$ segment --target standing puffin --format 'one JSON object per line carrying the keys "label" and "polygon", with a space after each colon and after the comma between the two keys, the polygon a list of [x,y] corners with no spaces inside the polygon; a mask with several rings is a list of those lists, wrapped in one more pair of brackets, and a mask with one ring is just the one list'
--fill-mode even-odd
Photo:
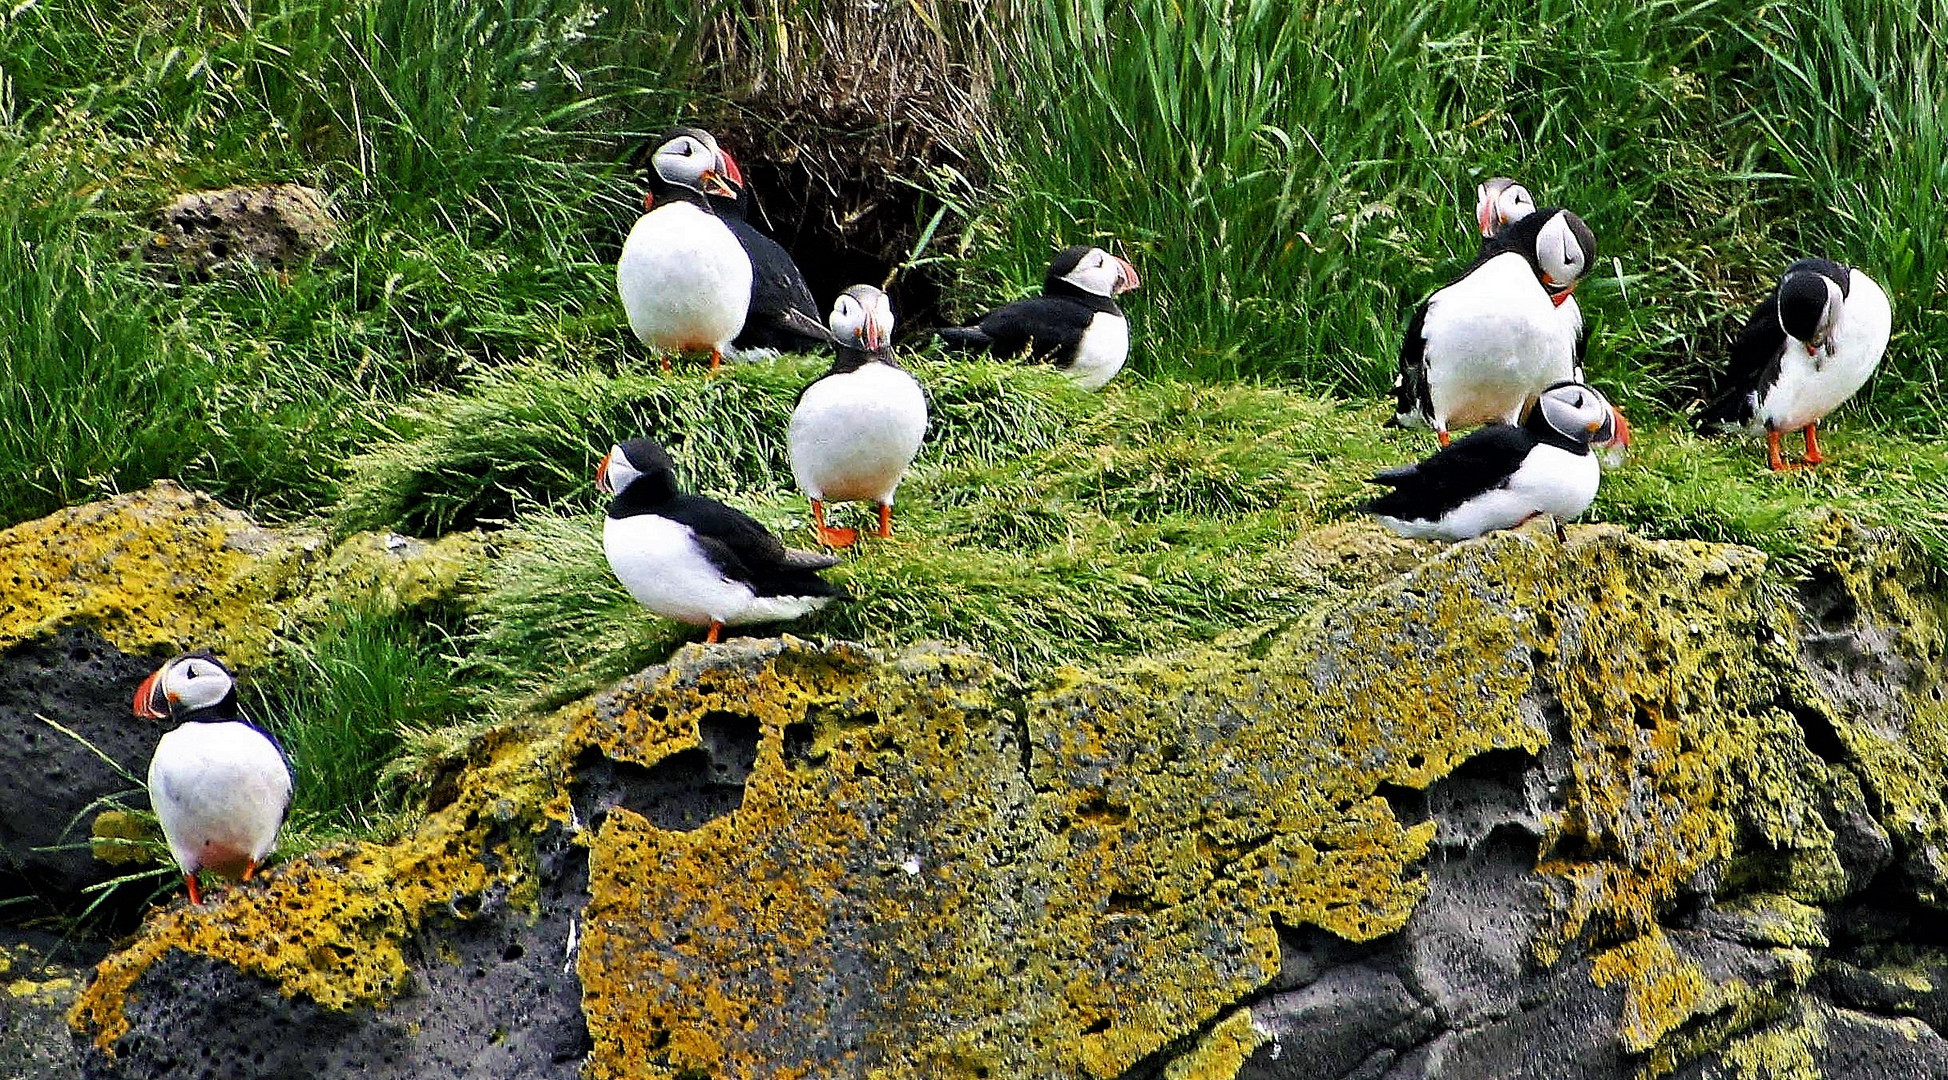
{"label": "standing puffin", "polygon": [[134,693],[133,712],[139,718],[181,722],[159,739],[148,770],[147,784],[152,804],[173,857],[181,869],[192,904],[203,903],[196,873],[206,869],[247,882],[273,851],[290,802],[293,780],[288,762],[272,736],[239,715],[234,675],[209,652],[195,652],[173,658],[145,679]]}
{"label": "standing puffin", "polygon": [[1129,262],[1094,246],[1078,245],[1059,252],[1047,267],[1042,294],[1010,303],[987,314],[974,326],[938,330],[938,336],[950,347],[987,350],[996,357],[1011,358],[1027,352],[1034,361],[1051,362],[1085,389],[1097,389],[1109,382],[1122,368],[1129,352],[1129,325],[1114,297],[1141,286],[1138,274]]}
{"label": "standing puffin", "polygon": [[830,330],[837,343],[837,358],[830,369],[801,393],[788,427],[787,441],[794,477],[811,502],[815,530],[821,543],[844,548],[856,542],[857,530],[830,528],[825,521],[826,502],[872,500],[879,509],[879,536],[890,537],[894,492],[920,447],[927,428],[927,400],[918,382],[895,361],[891,340],[894,318],[889,296],[871,285],[854,285],[838,298],[830,315]]}
{"label": "standing puffin", "polygon": [[1596,253],[1594,235],[1578,216],[1553,207],[1527,215],[1485,241],[1475,262],[1450,284],[1434,293],[1416,309],[1403,340],[1395,386],[1396,414],[1387,424],[1400,427],[1432,426],[1443,446],[1449,442],[1449,427],[1496,421],[1515,425],[1527,405],[1544,387],[1579,376],[1580,328],[1567,322],[1557,309],[1566,302]]}
{"label": "standing puffin", "polygon": [[752,200],[737,163],[728,151],[721,151],[726,167],[726,177],[736,196],[711,195],[708,202],[743,247],[752,265],[752,287],[745,324],[731,345],[739,353],[761,355],[765,352],[807,352],[827,346],[833,341],[819,315],[819,309],[802,272],[785,249],[747,220],[747,208]]}
{"label": "standing puffin", "polygon": [[657,442],[639,438],[613,447],[598,465],[597,489],[613,495],[604,525],[604,551],[613,573],[639,603],[667,619],[710,628],[705,641],[715,643],[724,626],[792,619],[822,608],[843,593],[816,573],[837,564],[836,556],[790,550],[753,518],[708,498],[678,491],[672,460]]}
{"label": "standing puffin", "polygon": [[659,352],[663,371],[670,370],[670,352],[709,351],[712,371],[719,367],[723,353],[744,327],[753,292],[753,262],[733,231],[713,209],[708,196],[737,197],[728,179],[736,169],[709,133],[693,128],[675,128],[665,134],[651,158],[649,210],[639,218],[626,240],[617,267],[618,289],[632,330],[643,344]]}
{"label": "standing puffin", "polygon": [[1542,513],[1554,516],[1560,536],[1563,521],[1586,511],[1598,491],[1601,469],[1590,445],[1611,439],[1616,418],[1607,400],[1592,388],[1576,382],[1561,382],[1547,388],[1521,426],[1491,424],[1441,449],[1424,461],[1378,473],[1371,481],[1395,489],[1361,507],[1393,531],[1407,537],[1458,541],[1517,526]]}
{"label": "standing puffin", "polygon": [[1781,440],[1786,431],[1803,430],[1806,466],[1823,462],[1815,433],[1820,420],[1852,396],[1876,370],[1891,333],[1891,307],[1885,292],[1862,271],[1830,260],[1809,257],[1790,264],[1778,286],[1757,307],[1735,343],[1725,376],[1715,397],[1697,417],[1701,429],[1744,429],[1767,434],[1769,467],[1775,471],[1789,468],[1782,455]]}

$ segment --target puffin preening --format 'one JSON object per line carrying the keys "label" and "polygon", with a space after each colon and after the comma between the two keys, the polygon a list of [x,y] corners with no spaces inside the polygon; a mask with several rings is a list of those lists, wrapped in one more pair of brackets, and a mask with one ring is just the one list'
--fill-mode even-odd
{"label": "puffin preening", "polygon": [[626,240],[617,267],[618,288],[631,328],[641,342],[658,352],[666,372],[670,353],[708,351],[713,372],[737,340],[756,345],[795,347],[799,341],[829,342],[801,275],[782,248],[760,234],[736,213],[742,173],[709,133],[695,128],[676,128],[666,133],[651,156],[647,212],[639,218]]}
{"label": "puffin preening", "polygon": [[1540,514],[1553,515],[1560,535],[1563,521],[1580,515],[1594,500],[1600,481],[1600,466],[1590,447],[1615,438],[1616,414],[1602,394],[1581,383],[1563,382],[1546,388],[1521,426],[1493,424],[1468,434],[1422,462],[1380,472],[1371,481],[1395,489],[1361,508],[1401,536],[1457,541],[1517,526]]}
{"label": "puffin preening", "polygon": [[927,428],[927,400],[917,381],[897,364],[891,342],[894,319],[890,298],[872,285],[854,285],[837,299],[828,325],[838,347],[833,367],[801,393],[788,425],[787,442],[794,477],[811,502],[815,530],[821,543],[834,547],[848,547],[858,539],[855,529],[828,527],[824,513],[829,502],[870,500],[878,507],[880,537],[890,536],[894,492],[919,449]]}
{"label": "puffin preening", "polygon": [[135,693],[132,710],[138,718],[179,720],[180,724],[159,739],[148,770],[147,789],[169,848],[184,877],[192,904],[202,904],[197,875],[203,869],[248,882],[273,851],[290,802],[293,782],[289,765],[272,736],[239,716],[234,675],[209,652],[197,652],[175,657],[144,680]]}
{"label": "puffin preening", "polygon": [[1059,252],[1047,267],[1042,294],[1003,305],[972,326],[938,330],[938,337],[950,347],[985,350],[1002,359],[1026,355],[1033,360],[1052,363],[1085,389],[1100,389],[1122,369],[1129,352],[1129,327],[1115,297],[1140,286],[1139,276],[1131,263],[1095,246],[1077,245]]}
{"label": "puffin preening", "polygon": [[1432,428],[1444,446],[1451,427],[1497,421],[1515,425],[1526,407],[1546,386],[1580,378],[1581,318],[1568,319],[1560,312],[1596,254],[1593,232],[1570,211],[1554,207],[1525,215],[1484,240],[1480,254],[1467,270],[1418,306],[1402,342],[1395,385],[1396,411],[1390,426]]}
{"label": "puffin preening", "polygon": [[1874,372],[1884,353],[1891,331],[1891,307],[1884,291],[1863,272],[1828,259],[1802,259],[1788,266],[1779,285],[1757,306],[1735,343],[1726,373],[1713,399],[1697,417],[1701,429],[1743,429],[1766,433],[1770,469],[1789,468],[1780,444],[1785,431],[1803,431],[1806,466],[1823,462],[1816,435],[1818,422],[1854,394]]}
{"label": "puffin preening", "polygon": [[638,439],[614,446],[598,465],[597,489],[613,494],[604,525],[604,551],[613,573],[637,601],[663,618],[709,628],[706,642],[716,642],[724,626],[798,618],[844,596],[841,590],[817,576],[819,571],[837,564],[837,556],[788,549],[755,519],[706,497],[680,492],[669,455],[655,440]]}
{"label": "puffin preening", "polygon": [[1477,188],[1476,222],[1483,240],[1492,239],[1508,226],[1529,216],[1537,209],[1528,189],[1510,177],[1495,177],[1481,183]]}

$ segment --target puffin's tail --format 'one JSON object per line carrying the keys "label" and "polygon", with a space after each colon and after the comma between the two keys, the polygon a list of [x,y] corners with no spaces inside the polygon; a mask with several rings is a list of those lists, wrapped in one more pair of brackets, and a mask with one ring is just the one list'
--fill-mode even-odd
{"label": "puffin's tail", "polygon": [[937,336],[950,348],[967,349],[986,349],[992,345],[992,338],[978,327],[963,327],[959,328],[943,328],[936,331]]}
{"label": "puffin's tail", "polygon": [[1750,421],[1752,408],[1748,395],[1735,390],[1726,393],[1711,401],[1692,418],[1700,434],[1710,434],[1743,427]]}

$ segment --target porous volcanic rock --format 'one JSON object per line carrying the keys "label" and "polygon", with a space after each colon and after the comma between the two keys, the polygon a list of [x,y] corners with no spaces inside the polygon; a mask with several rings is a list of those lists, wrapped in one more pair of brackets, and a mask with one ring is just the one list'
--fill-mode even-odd
{"label": "porous volcanic rock", "polygon": [[[936,648],[890,656],[785,638],[693,647],[585,702],[493,733],[449,802],[406,840],[307,855],[200,911],[175,903],[103,965],[73,1014],[93,1076],[189,1075],[155,1048],[221,1037],[207,1029],[316,1031],[319,1044],[373,1046],[440,1006],[463,1047],[518,1033],[520,1046],[580,1047],[585,1058],[506,1061],[503,1076],[672,1077],[1545,1078],[1942,1076],[1941,1020],[1943,784],[1942,603],[1918,561],[1836,524],[1821,573],[1786,582],[1749,548],[1643,540],[1607,527],[1512,533],[1438,550],[1412,570],[1241,650],[1211,650],[1022,686],[979,657]],[[480,964],[463,928],[489,910],[538,933],[521,950],[571,958],[586,1042],[557,1011],[536,1022],[533,997],[455,996]],[[213,987],[231,1002],[220,1021],[192,999]],[[316,1076],[350,1075],[325,1054],[301,1063]],[[553,981],[539,998],[565,1002],[573,989]]]}
{"label": "porous volcanic rock", "polygon": [[159,212],[156,227],[144,249],[145,258],[168,275],[197,280],[256,268],[286,270],[314,257],[331,245],[338,230],[325,193],[299,184],[280,183],[182,194]]}

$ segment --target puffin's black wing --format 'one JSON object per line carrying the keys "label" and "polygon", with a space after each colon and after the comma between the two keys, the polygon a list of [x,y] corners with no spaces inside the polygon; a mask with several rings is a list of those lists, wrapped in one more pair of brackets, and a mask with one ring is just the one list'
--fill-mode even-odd
{"label": "puffin's black wing", "polygon": [[1757,306],[1734,343],[1726,370],[1711,401],[1695,418],[1701,430],[1723,425],[1741,426],[1749,422],[1752,414],[1752,395],[1772,385],[1778,378],[1781,360],[1786,344],[1786,334],[1778,319],[1778,290],[1776,286]]}
{"label": "puffin's black wing", "polygon": [[1424,354],[1425,346],[1424,325],[1431,297],[1417,307],[1404,336],[1398,361],[1398,371],[1394,385],[1396,404],[1396,417],[1387,421],[1387,426],[1400,426],[1398,416],[1417,414],[1432,420],[1433,410]]}
{"label": "puffin's black wing", "polygon": [[817,572],[838,563],[837,557],[787,549],[781,541],[758,522],[742,512],[704,496],[679,494],[655,512],[689,527],[706,555],[727,578],[745,583],[762,596],[791,595],[800,596],[843,595],[837,587],[820,579]]}
{"label": "puffin's black wing", "polygon": [[1073,362],[1075,349],[1097,313],[1084,305],[1063,297],[1043,295],[1012,302],[994,310],[980,320],[975,328],[984,342],[964,333],[954,336],[943,330],[940,336],[950,344],[977,347],[984,345],[997,357],[1012,358],[1027,352],[1035,360],[1056,362],[1059,367]]}
{"label": "puffin's black wing", "polygon": [[739,216],[724,213],[720,218],[741,243],[753,265],[752,295],[745,326],[733,343],[736,348],[774,348],[786,351],[812,351],[832,342],[801,271],[784,248]]}
{"label": "puffin's black wing", "polygon": [[1492,423],[1465,436],[1420,462],[1386,470],[1373,476],[1370,481],[1395,488],[1361,507],[1367,512],[1408,520],[1436,520],[1474,496],[1504,485],[1537,443],[1535,437],[1519,427]]}

